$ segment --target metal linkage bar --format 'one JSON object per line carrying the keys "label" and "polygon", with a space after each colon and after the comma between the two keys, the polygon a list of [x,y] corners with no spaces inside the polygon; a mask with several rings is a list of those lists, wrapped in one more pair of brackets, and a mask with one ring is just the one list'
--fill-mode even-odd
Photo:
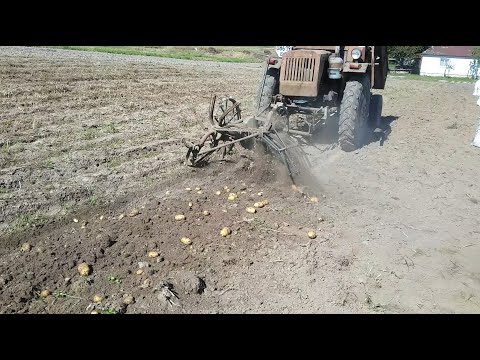
{"label": "metal linkage bar", "polygon": [[228,142],[225,142],[224,144],[216,146],[217,147],[210,148],[207,150],[199,152],[197,155],[198,156],[211,152],[215,151],[221,148],[226,147],[230,145],[234,144],[247,139],[259,136],[263,133],[259,132],[256,132],[247,136]]}

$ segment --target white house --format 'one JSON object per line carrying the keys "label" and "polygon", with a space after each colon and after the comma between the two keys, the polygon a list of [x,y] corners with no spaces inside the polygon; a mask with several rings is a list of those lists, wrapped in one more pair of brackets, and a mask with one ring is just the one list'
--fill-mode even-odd
{"label": "white house", "polygon": [[[472,68],[473,60],[472,51],[475,46],[432,46],[421,54],[422,56],[420,70],[420,75],[433,76],[471,77]],[[476,72],[480,73],[477,66]]]}

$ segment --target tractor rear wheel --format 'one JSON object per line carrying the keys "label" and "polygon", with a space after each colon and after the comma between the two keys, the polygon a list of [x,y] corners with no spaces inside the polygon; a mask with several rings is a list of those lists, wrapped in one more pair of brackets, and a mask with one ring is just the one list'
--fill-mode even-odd
{"label": "tractor rear wheel", "polygon": [[268,108],[271,102],[272,97],[278,93],[279,83],[279,69],[273,68],[267,68],[264,79],[262,78],[258,87],[256,96],[254,100],[254,107],[253,112],[258,115],[263,114]]}
{"label": "tractor rear wheel", "polygon": [[340,109],[339,128],[339,143],[342,150],[349,152],[357,149],[363,145],[366,127],[369,113],[370,97],[370,82],[368,76],[365,75],[360,78],[353,79],[346,82]]}

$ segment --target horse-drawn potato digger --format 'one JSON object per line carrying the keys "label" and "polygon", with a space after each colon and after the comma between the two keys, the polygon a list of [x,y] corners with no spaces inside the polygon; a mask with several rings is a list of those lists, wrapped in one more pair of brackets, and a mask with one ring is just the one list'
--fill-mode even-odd
{"label": "horse-drawn potato digger", "polygon": [[209,111],[209,117],[212,127],[201,139],[198,143],[184,142],[188,149],[186,157],[187,164],[191,166],[199,166],[206,163],[212,154],[219,152],[224,157],[237,144],[248,148],[256,141],[260,141],[287,166],[290,176],[294,177],[306,164],[299,163],[308,161],[301,153],[298,139],[308,139],[323,128],[332,123],[338,126],[338,140],[340,148],[345,151],[352,151],[362,146],[366,129],[370,123],[379,124],[382,110],[382,95],[371,95],[371,89],[384,89],[388,68],[387,50],[385,46],[295,46],[276,48],[278,57],[268,57],[265,69],[254,103],[254,115],[242,119],[240,103],[230,97],[219,98],[213,96]]}

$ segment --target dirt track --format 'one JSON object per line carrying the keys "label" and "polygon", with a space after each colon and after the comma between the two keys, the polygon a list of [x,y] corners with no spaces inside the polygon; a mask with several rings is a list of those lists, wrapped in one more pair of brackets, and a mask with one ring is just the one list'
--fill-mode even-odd
{"label": "dirt track", "polygon": [[[228,64],[29,48],[0,48],[0,237],[0,313],[20,312],[77,313],[91,312],[93,294],[102,294],[106,299],[95,306],[98,312],[159,313],[233,313],[403,312],[437,313],[480,312],[479,176],[480,151],[470,145],[479,119],[472,84],[408,81],[390,76],[384,94],[384,120],[390,122],[392,131],[382,146],[376,140],[354,153],[344,153],[330,143],[307,148],[322,190],[317,204],[311,203],[271,170],[279,166],[247,152],[235,155],[229,163],[216,162],[205,168],[193,170],[182,165],[184,149],[180,142],[183,135],[196,140],[205,128],[206,114],[211,94],[232,95],[248,110],[262,67],[256,64]],[[166,301],[161,286],[167,281],[179,295],[175,306]],[[244,210],[262,197],[270,202],[253,216]],[[76,266],[84,261],[92,266],[93,273],[87,278],[79,277]],[[225,186],[239,194],[238,201],[228,202]],[[218,234],[222,226],[230,226],[234,233],[224,239]],[[125,293],[135,297],[133,305],[121,305]],[[311,241],[305,234],[311,228],[317,229],[318,237]],[[53,294],[42,300],[37,293],[48,288]],[[182,235],[192,238],[192,246],[180,244]],[[32,250],[20,252],[20,244],[29,241]],[[173,219],[176,213],[186,214],[186,220],[178,222]],[[158,251],[158,257],[148,258],[148,251]],[[140,214],[127,216],[135,208]]]}

